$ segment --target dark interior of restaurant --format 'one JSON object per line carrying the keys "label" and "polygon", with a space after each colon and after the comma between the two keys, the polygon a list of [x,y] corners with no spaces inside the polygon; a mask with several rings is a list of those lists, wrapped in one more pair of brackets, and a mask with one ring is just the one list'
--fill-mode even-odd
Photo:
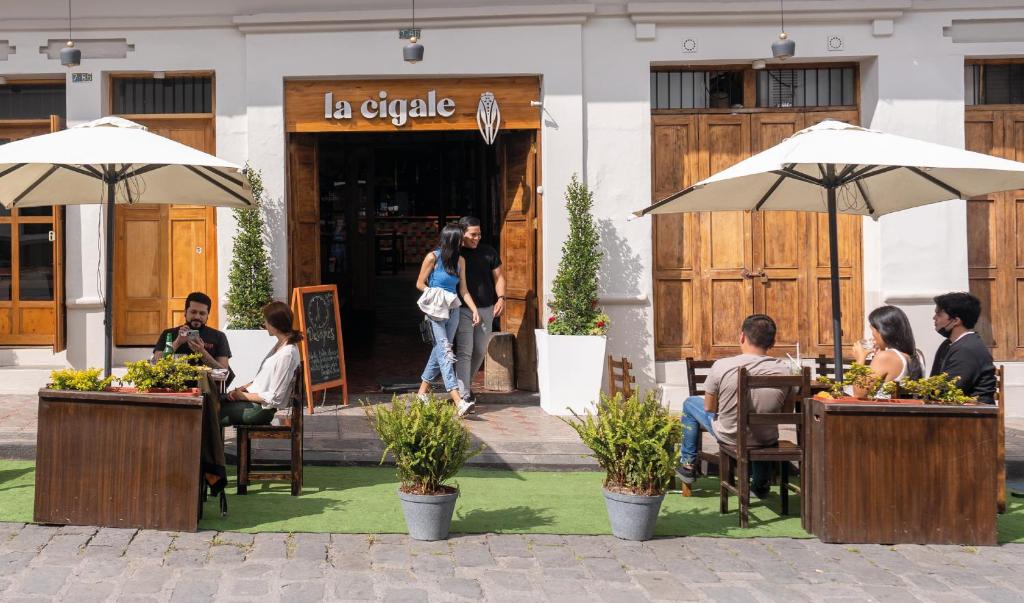
{"label": "dark interior of restaurant", "polygon": [[419,339],[418,322],[423,317],[416,304],[419,294],[414,285],[423,257],[437,245],[439,228],[468,214],[482,219],[483,241],[498,248],[497,174],[494,148],[486,145],[476,131],[468,132],[413,132],[370,134],[342,134],[323,136],[318,142],[320,206],[321,283],[336,284],[339,290],[350,392],[399,391],[416,386],[431,349]]}

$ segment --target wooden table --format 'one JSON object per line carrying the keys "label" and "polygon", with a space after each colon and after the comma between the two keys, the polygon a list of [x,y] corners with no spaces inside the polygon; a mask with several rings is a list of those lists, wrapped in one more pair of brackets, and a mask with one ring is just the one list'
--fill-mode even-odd
{"label": "wooden table", "polygon": [[39,523],[87,525],[155,529],[173,531],[195,531],[197,527],[200,455],[203,402],[202,394],[148,394],[104,392],[78,392],[41,389],[39,395],[34,521]]}
{"label": "wooden table", "polygon": [[996,472],[997,408],[989,405],[955,406],[888,403],[829,402],[811,398],[804,403],[806,425],[804,469],[806,477],[802,518],[804,529],[828,543],[916,543],[996,545]]}

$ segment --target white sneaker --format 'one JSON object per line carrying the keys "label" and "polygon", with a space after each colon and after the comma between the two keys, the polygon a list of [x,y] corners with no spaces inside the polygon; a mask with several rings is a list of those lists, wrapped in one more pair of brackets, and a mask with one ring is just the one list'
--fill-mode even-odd
{"label": "white sneaker", "polygon": [[475,405],[475,403],[463,400],[459,402],[458,409],[458,417],[464,417]]}

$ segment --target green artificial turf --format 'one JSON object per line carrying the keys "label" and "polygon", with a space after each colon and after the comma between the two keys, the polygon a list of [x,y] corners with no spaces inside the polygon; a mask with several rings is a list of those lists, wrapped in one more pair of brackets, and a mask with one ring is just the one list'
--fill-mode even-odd
{"label": "green artificial turf", "polygon": [[[221,519],[214,499],[206,503],[202,529],[259,532],[406,533],[393,469],[385,467],[311,467],[306,468],[302,496],[292,498],[288,484],[252,485],[247,496],[234,496],[234,487],[229,488],[229,515]],[[465,469],[456,480],[461,492],[452,526],[452,533],[518,533],[611,534],[601,490],[602,474],[594,472],[524,472]],[[655,534],[666,536],[770,537],[808,538],[799,523],[799,497],[791,496],[791,517],[780,516],[777,488],[766,502],[752,501],[750,529],[739,529],[735,498],[730,499],[731,514],[719,514],[717,479],[700,480],[693,497],[683,498],[677,491],[666,495]],[[0,461],[0,521],[28,522],[32,519],[34,464],[27,461]],[[1000,542],[1024,542],[1024,503],[1011,498],[1011,511],[999,518]]]}

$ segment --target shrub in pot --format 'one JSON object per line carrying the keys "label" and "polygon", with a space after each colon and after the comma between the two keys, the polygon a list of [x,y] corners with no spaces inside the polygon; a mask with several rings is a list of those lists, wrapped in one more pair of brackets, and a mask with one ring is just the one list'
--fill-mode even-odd
{"label": "shrub in pot", "polygon": [[562,247],[562,255],[553,284],[553,298],[548,304],[552,313],[548,320],[547,329],[535,331],[538,360],[538,377],[542,408],[550,414],[562,415],[592,411],[600,393],[605,365],[606,333],[610,320],[598,307],[598,271],[601,263],[600,238],[592,213],[593,197],[588,188],[573,175],[566,192],[566,205],[569,222],[569,234]]}
{"label": "shrub in pot", "polygon": [[914,380],[909,378],[882,383],[882,378],[874,374],[868,366],[855,362],[844,374],[843,381],[839,382],[820,375],[816,380],[830,387],[828,392],[819,394],[818,397],[833,399],[849,398],[846,387],[855,386],[869,392],[876,392],[882,394],[880,399],[877,394],[867,396],[865,399],[883,401],[901,399],[918,400],[922,403],[945,405],[959,405],[975,403],[976,399],[966,395],[958,386],[959,377],[950,378],[946,373]]}
{"label": "shrub in pot", "polygon": [[597,406],[597,414],[575,415],[575,420],[564,419],[577,433],[605,472],[604,495],[613,533],[616,537],[629,540],[647,540],[651,538],[665,493],[671,486],[678,463],[682,432],[681,421],[670,416],[652,392],[644,395],[634,392],[628,399],[617,393],[614,397],[602,396]]}
{"label": "shrub in pot", "polygon": [[61,369],[51,371],[50,382],[47,387],[56,390],[89,391],[102,391],[111,385],[114,379],[113,375],[101,379],[102,370],[98,368],[89,368],[80,370],[72,369]]}
{"label": "shrub in pot", "polygon": [[425,399],[415,398],[407,400],[394,396],[390,406],[372,406],[364,403],[364,411],[385,447],[382,463],[389,452],[393,455],[400,483],[398,492],[410,537],[419,540],[439,540],[447,538],[456,501],[459,494],[457,487],[447,484],[458,472],[467,460],[480,452],[482,447],[472,449],[469,433],[457,415],[457,408],[448,401],[429,396]]}
{"label": "shrub in pot", "polygon": [[155,363],[145,360],[126,363],[127,369],[124,377],[120,378],[119,382],[123,384],[129,384],[140,392],[184,392],[195,388],[199,379],[203,377],[208,369],[204,366],[195,365],[190,363],[201,359],[200,353],[176,357],[172,355],[164,356]]}

